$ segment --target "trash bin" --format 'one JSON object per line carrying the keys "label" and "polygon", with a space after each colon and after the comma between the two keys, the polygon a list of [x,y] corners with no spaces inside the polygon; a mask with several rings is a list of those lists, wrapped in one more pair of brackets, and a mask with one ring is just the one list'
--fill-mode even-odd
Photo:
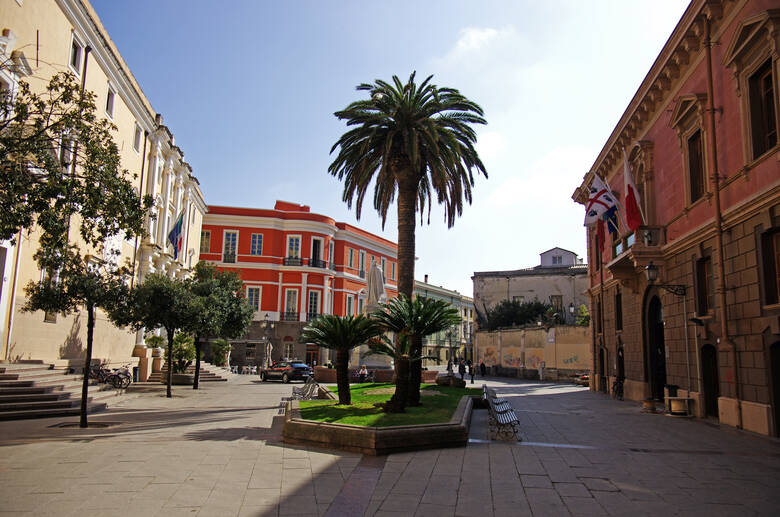
{"label": "trash bin", "polygon": [[669,384],[665,386],[667,390],[668,394],[668,397],[676,397],[678,396],[678,392],[679,386],[677,385],[673,385]]}

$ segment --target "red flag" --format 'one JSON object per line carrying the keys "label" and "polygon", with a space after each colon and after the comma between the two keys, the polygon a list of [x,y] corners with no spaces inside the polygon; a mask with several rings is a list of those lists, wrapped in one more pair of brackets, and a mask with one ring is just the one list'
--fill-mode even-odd
{"label": "red flag", "polygon": [[597,222],[597,231],[596,236],[599,249],[602,254],[604,251],[605,239],[605,235],[604,222],[601,218]]}
{"label": "red flag", "polygon": [[644,224],[644,219],[639,202],[638,192],[634,183],[628,163],[627,155],[624,148],[624,174],[625,196],[625,206],[627,225],[632,231],[636,231],[640,226]]}

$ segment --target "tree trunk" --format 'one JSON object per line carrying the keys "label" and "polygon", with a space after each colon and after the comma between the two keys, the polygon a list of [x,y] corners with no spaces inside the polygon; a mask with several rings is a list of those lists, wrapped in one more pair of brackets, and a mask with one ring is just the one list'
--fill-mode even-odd
{"label": "tree trunk", "polygon": [[87,305],[88,320],[87,323],[87,346],[85,354],[85,362],[83,379],[82,384],[82,393],[80,407],[80,428],[88,428],[87,412],[88,400],[89,375],[91,364],[93,344],[94,324],[94,305]]}
{"label": "tree trunk", "polygon": [[168,398],[172,398],[172,386],[173,364],[173,347],[174,333],[173,329],[166,329],[167,333],[168,345],[167,349],[168,351],[168,362],[166,396]]}
{"label": "tree trunk", "polygon": [[[414,287],[415,228],[416,222],[416,201],[418,182],[414,178],[399,178],[398,215],[398,293],[412,299]],[[406,392],[404,403],[415,406],[420,404],[421,362],[417,361],[410,365],[407,362],[408,373],[402,375],[396,369],[396,376],[404,381],[396,384],[396,393],[394,397],[399,395],[399,389],[403,386]],[[412,340],[411,357],[421,354],[421,346],[422,340]]]}
{"label": "tree trunk", "polygon": [[394,394],[384,407],[384,411],[388,413],[400,413],[404,412],[408,398],[409,384],[409,368],[410,362],[408,356],[404,356],[396,359],[396,389]]}
{"label": "tree trunk", "polygon": [[195,370],[193,386],[193,389],[198,389],[199,385],[200,360],[200,335],[196,333],[194,343],[196,355]]}
{"label": "tree trunk", "polygon": [[336,368],[338,392],[339,404],[351,405],[351,395],[349,381],[349,372],[348,368],[349,350],[338,349],[336,353]]}

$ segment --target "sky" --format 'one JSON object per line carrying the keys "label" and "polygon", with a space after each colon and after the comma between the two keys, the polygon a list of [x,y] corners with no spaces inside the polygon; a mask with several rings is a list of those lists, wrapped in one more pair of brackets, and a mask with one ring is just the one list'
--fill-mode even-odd
{"label": "sky", "polygon": [[449,230],[442,209],[435,204],[428,224],[417,219],[415,277],[471,296],[474,271],[513,270],[538,265],[540,253],[556,246],[571,250],[587,261],[583,207],[570,200],[689,3],[685,0],[625,0],[475,1],[460,0],[288,2],[236,0],[217,2],[202,0],[92,0],[93,6],[154,108],[163,115],[200,184],[207,204],[271,209],[277,199],[309,205],[311,210],[397,241],[395,204],[384,226],[368,198],[359,221],[342,200],[342,184],[326,171],[335,156],[330,149],[347,127],[332,114],[367,94],[354,89],[359,84],[398,75],[404,82],[414,70],[420,79],[434,74],[433,84],[455,88],[484,109],[488,125],[477,127],[477,147],[489,177],[476,176],[472,202]]}

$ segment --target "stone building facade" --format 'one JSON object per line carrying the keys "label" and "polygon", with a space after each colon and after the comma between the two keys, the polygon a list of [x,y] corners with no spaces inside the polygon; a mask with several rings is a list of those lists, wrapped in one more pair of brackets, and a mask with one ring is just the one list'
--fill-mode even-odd
{"label": "stone building facade", "polygon": [[763,434],[777,435],[780,428],[780,166],[778,139],[778,80],[780,56],[780,11],[775,0],[694,0],[689,6],[572,199],[584,204],[594,174],[606,179],[623,200],[624,150],[640,195],[646,223],[634,233],[623,228],[601,251],[593,228],[588,231],[589,266],[588,277],[593,331],[594,389],[606,390],[616,377],[625,377],[625,395],[633,400],[669,398],[669,385],[678,387],[677,396],[690,400],[694,415]]}
{"label": "stone building facade", "polygon": [[445,301],[458,311],[461,318],[460,324],[432,335],[423,338],[423,354],[433,358],[424,360],[424,365],[442,364],[455,357],[473,359],[474,326],[475,318],[473,299],[456,291],[429,283],[429,278],[426,274],[423,281],[416,280],[414,287],[414,296]]}

